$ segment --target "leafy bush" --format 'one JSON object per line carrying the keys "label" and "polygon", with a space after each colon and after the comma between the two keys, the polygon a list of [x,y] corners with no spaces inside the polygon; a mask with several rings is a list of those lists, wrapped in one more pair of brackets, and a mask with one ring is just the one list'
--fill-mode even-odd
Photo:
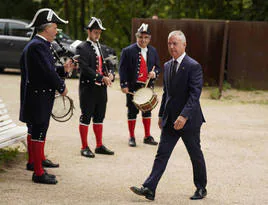
{"label": "leafy bush", "polygon": [[223,91],[225,91],[232,88],[230,83],[229,83],[225,81],[223,83],[223,88],[222,86]]}
{"label": "leafy bush", "polygon": [[19,147],[15,147],[17,148],[8,148],[0,149],[0,169],[1,171],[1,167],[9,162],[14,161],[14,160],[18,155],[19,151]]}
{"label": "leafy bush", "polygon": [[218,100],[220,97],[220,92],[218,88],[215,88],[211,90],[210,97],[212,99]]}

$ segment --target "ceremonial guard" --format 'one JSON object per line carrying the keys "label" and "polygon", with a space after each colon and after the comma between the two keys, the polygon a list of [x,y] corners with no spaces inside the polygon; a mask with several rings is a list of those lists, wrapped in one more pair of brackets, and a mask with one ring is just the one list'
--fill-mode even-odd
{"label": "ceremonial guard", "polygon": [[53,54],[54,52],[51,43],[54,39],[57,33],[57,24],[67,24],[68,22],[59,18],[53,10],[46,8],[37,11],[32,22],[26,27],[30,28],[34,28],[31,41],[26,46],[24,49],[20,60],[21,72],[20,113],[20,121],[27,123],[28,131],[28,150],[29,158],[26,168],[29,170],[34,170],[32,180],[37,183],[52,184],[56,184],[57,182],[55,175],[49,174],[42,167],[58,167],[59,165],[45,159],[44,152],[44,148],[46,136],[55,96],[55,91],[58,91],[62,95],[66,95],[68,92],[64,82],[60,76],[64,76],[75,67],[71,60],[69,60],[62,66],[55,66],[56,59]]}
{"label": "ceremonial guard", "polygon": [[87,138],[88,134],[88,127],[92,117],[93,121],[93,129],[96,140],[95,154],[101,154],[112,155],[115,153],[102,144],[103,132],[103,121],[105,117],[107,98],[107,86],[111,86],[115,76],[114,71],[115,65],[106,61],[108,56],[107,47],[104,48],[99,42],[102,31],[106,30],[103,26],[101,20],[95,17],[92,17],[87,27],[88,39],[77,46],[77,54],[80,55],[79,60],[80,71],[79,90],[79,95],[81,112],[79,130],[82,144],[81,155],[85,157],[94,158],[95,156],[89,147]]}
{"label": "ceremonial guard", "polygon": [[[135,136],[134,132],[136,123],[136,118],[139,111],[132,102],[133,98],[133,93],[139,89],[145,87],[147,80],[150,79],[148,87],[152,88],[154,87],[154,83],[159,74],[161,69],[159,65],[159,57],[157,52],[155,48],[149,45],[151,37],[150,31],[148,25],[143,23],[139,28],[136,34],[136,43],[133,44],[123,49],[121,55],[119,66],[120,84],[122,92],[126,94],[126,103],[128,110],[127,117],[128,115],[128,126],[130,138],[129,139],[129,146],[134,147],[136,146]],[[156,145],[158,144],[151,135],[150,131],[151,121],[151,110],[146,112],[142,112],[142,119],[144,127],[145,134],[144,139],[144,144]]]}

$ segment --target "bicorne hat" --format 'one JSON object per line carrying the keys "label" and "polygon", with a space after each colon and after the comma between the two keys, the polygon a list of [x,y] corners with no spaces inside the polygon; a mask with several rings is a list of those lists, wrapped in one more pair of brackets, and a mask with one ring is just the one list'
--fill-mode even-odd
{"label": "bicorne hat", "polygon": [[63,24],[67,24],[68,22],[58,17],[58,16],[52,9],[46,8],[42,8],[44,9],[39,9],[36,13],[32,21],[29,25],[25,26],[27,27],[25,28],[38,27],[44,24],[50,23]]}
{"label": "bicorne hat", "polygon": [[107,29],[103,27],[102,22],[101,20],[95,17],[91,17],[91,19],[87,27],[85,28],[88,29],[98,29],[105,30]]}
{"label": "bicorne hat", "polygon": [[137,32],[140,33],[145,33],[150,35],[150,30],[148,24],[142,23],[142,25],[138,28]]}

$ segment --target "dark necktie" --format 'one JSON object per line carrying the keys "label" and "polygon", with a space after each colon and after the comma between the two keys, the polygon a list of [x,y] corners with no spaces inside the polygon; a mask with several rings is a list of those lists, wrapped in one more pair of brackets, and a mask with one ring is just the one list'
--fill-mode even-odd
{"label": "dark necktie", "polygon": [[173,64],[171,70],[171,79],[175,76],[177,69],[177,67],[178,63],[176,59],[174,62],[173,60]]}

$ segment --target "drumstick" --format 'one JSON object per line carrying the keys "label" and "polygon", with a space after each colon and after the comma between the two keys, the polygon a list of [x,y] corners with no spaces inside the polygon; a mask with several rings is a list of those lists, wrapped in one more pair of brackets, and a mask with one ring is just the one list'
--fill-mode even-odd
{"label": "drumstick", "polygon": [[128,94],[135,95],[135,93],[131,92],[127,92]]}
{"label": "drumstick", "polygon": [[137,95],[137,93],[129,92],[126,93],[134,96],[139,96],[141,95]]}
{"label": "drumstick", "polygon": [[64,105],[64,110],[66,108],[65,101],[64,97],[62,96],[63,103]]}
{"label": "drumstick", "polygon": [[[150,80],[150,78],[148,78],[146,82],[145,89],[147,87]],[[154,65],[151,71],[154,71],[155,67]]]}

